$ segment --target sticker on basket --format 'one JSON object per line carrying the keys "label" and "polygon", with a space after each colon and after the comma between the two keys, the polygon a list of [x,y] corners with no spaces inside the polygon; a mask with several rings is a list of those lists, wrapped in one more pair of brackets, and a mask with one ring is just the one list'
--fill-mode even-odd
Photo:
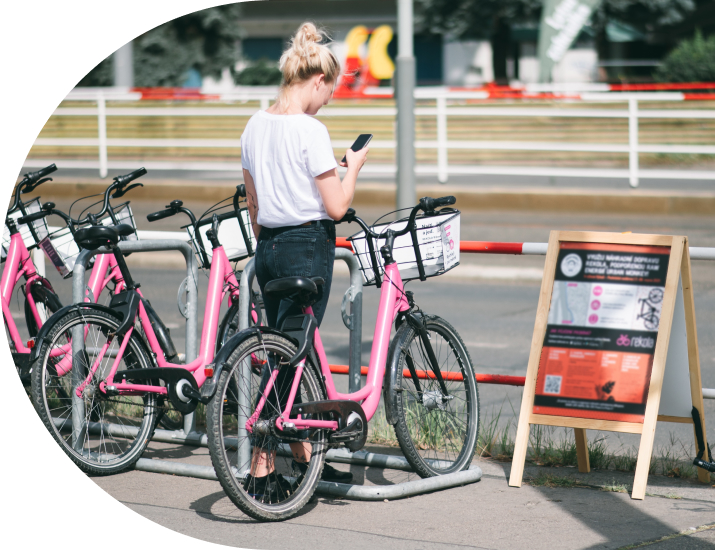
{"label": "sticker on basket", "polygon": [[58,271],[63,277],[67,277],[70,272],[57,251],[54,247],[49,237],[47,237],[39,243],[40,248],[44,251],[47,256]]}
{"label": "sticker on basket", "polygon": [[444,270],[447,271],[459,263],[460,255],[460,217],[458,216],[453,218],[446,224],[440,226],[442,233],[442,247],[444,259]]}

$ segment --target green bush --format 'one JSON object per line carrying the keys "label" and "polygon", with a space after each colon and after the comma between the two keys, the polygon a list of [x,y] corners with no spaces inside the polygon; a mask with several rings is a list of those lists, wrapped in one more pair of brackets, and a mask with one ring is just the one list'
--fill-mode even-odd
{"label": "green bush", "polygon": [[715,35],[704,38],[698,30],[693,40],[686,40],[680,43],[666,58],[661,66],[655,71],[655,79],[662,82],[715,82]]}
{"label": "green bush", "polygon": [[252,65],[239,72],[234,79],[236,84],[248,86],[262,86],[277,85],[281,83],[282,77],[281,71],[272,63],[266,60],[259,60]]}

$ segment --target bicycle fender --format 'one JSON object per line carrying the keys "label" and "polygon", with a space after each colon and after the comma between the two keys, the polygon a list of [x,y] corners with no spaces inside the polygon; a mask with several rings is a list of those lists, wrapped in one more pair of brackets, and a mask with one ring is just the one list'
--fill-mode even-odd
{"label": "bicycle fender", "polygon": [[397,394],[402,389],[397,387],[398,372],[400,359],[400,351],[407,342],[406,342],[410,327],[408,323],[403,323],[398,330],[389,348],[383,385],[383,400],[385,407],[385,413],[388,424],[394,425],[398,422],[397,409]]}
{"label": "bicycle fender", "polygon": [[43,324],[38,333],[35,340],[35,345],[32,350],[30,356],[30,362],[33,363],[37,360],[41,349],[44,344],[48,334],[61,318],[70,312],[77,310],[98,310],[109,314],[121,321],[122,317],[115,311],[106,306],[94,303],[83,303],[79,304],[71,304],[63,307],[54,314]]}
{"label": "bicycle fender", "polygon": [[260,339],[262,334],[273,334],[285,337],[295,345],[298,346],[299,342],[294,338],[276,329],[266,326],[255,326],[238,332],[223,345],[214,359],[212,364],[207,365],[206,368],[213,368],[214,373],[212,377],[207,379],[201,387],[201,393],[202,401],[205,402],[212,398],[216,391],[218,381],[224,366],[231,354],[245,341],[258,335]]}

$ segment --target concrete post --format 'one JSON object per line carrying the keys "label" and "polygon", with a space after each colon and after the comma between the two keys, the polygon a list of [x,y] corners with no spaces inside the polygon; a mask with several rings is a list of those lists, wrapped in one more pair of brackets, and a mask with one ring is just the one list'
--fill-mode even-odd
{"label": "concrete post", "polygon": [[134,86],[133,48],[133,43],[130,41],[121,47],[113,54],[114,68],[114,86],[119,86],[131,88]]}

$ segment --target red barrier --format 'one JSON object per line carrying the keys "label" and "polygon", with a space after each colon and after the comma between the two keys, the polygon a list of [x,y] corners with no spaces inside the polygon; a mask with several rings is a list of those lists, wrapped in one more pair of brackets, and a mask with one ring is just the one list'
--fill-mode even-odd
{"label": "red barrier", "polygon": [[[517,242],[500,242],[478,241],[460,241],[460,251],[467,253],[498,254],[510,254],[521,255],[522,251],[523,243]],[[336,247],[343,248],[353,251],[351,243],[345,238],[339,237],[336,240]]]}
{"label": "red barrier", "polygon": [[[525,386],[525,377],[503,375],[481,374],[476,374],[477,383],[502,385],[521,386]],[[330,371],[334,374],[349,374],[349,367],[345,365],[330,365]],[[442,373],[445,380],[454,381],[462,381],[464,377],[459,373],[448,372]],[[434,373],[422,371],[416,371],[417,375],[419,379],[435,379]],[[403,377],[407,378],[411,378],[411,373],[407,370],[403,370]],[[361,375],[367,375],[368,371],[368,367],[363,366],[361,369]]]}
{"label": "red barrier", "polygon": [[476,241],[460,241],[460,251],[468,253],[502,254],[522,254],[523,243],[515,242],[498,242]]}

